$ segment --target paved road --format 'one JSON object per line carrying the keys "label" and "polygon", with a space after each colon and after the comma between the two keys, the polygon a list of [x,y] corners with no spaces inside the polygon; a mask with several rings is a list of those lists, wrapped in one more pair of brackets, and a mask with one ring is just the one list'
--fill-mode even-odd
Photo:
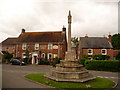
{"label": "paved road", "polygon": [[[51,66],[35,66],[31,65],[21,66],[5,64],[3,66],[3,73],[2,77],[3,77],[2,83],[2,87],[5,88],[45,88],[47,87],[39,84],[38,84],[28,81],[22,77],[24,76],[24,75],[32,73],[46,73],[50,72]],[[91,73],[95,76],[100,76],[106,78],[108,78],[116,82],[118,82],[118,73],[112,72],[94,71],[90,71],[90,73]]]}
{"label": "paved road", "polygon": [[45,86],[38,84],[28,81],[27,80],[23,78],[23,76],[28,74],[31,73],[46,73],[50,71],[50,69],[51,68],[47,67],[42,66],[44,67],[29,66],[21,66],[17,65],[19,66],[15,65],[8,65],[4,64],[3,67],[3,76],[2,74],[3,78],[2,83],[2,88],[47,88]]}

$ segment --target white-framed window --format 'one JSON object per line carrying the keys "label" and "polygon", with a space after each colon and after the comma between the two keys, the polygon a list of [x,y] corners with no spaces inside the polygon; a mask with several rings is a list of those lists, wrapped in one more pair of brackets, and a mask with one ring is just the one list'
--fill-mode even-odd
{"label": "white-framed window", "polygon": [[93,53],[93,49],[88,49],[88,55],[92,55]]}
{"label": "white-framed window", "polygon": [[106,49],[102,49],[101,52],[102,55],[106,55],[107,54],[107,50]]}
{"label": "white-framed window", "polygon": [[22,53],[22,58],[26,58],[26,54],[24,53]]}
{"label": "white-framed window", "polygon": [[27,44],[25,43],[22,44],[22,49],[25,50],[26,50],[26,48]]}
{"label": "white-framed window", "polygon": [[45,53],[42,53],[41,56],[43,58],[45,58]]}
{"label": "white-framed window", "polygon": [[54,44],[48,44],[48,49],[52,49],[53,45]]}
{"label": "white-framed window", "polygon": [[39,50],[39,43],[35,43],[35,50]]}
{"label": "white-framed window", "polygon": [[52,53],[48,53],[48,59],[51,59],[52,57]]}

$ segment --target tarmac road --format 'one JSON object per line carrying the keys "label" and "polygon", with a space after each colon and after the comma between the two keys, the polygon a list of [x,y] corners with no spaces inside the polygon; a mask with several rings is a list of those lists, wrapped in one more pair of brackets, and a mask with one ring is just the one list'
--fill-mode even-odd
{"label": "tarmac road", "polygon": [[2,89],[2,64],[0,64],[0,89]]}
{"label": "tarmac road", "polygon": [[[50,72],[51,66],[40,66],[42,65],[37,66],[29,65],[23,66],[15,65],[3,64],[2,71],[2,80],[3,78],[2,83],[2,88],[35,88],[33,89],[38,88],[50,88],[43,85],[31,82],[23,78],[23,76],[31,73],[46,73]],[[90,71],[90,74],[91,72],[94,76],[98,76],[110,79],[116,82],[118,82],[118,73],[116,72],[112,72],[96,71]],[[51,90],[53,89],[52,87]]]}

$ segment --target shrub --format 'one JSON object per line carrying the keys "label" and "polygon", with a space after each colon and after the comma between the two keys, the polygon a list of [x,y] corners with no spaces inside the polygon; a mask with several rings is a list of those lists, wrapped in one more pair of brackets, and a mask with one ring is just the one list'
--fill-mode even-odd
{"label": "shrub", "polygon": [[2,59],[3,63],[5,61],[7,63],[11,62],[10,61],[13,57],[13,53],[10,53],[6,51],[2,51],[3,54]]}
{"label": "shrub", "polygon": [[53,59],[53,61],[52,66],[55,67],[57,66],[55,65],[60,63],[61,62],[59,61],[63,59],[61,58],[56,57],[56,58]]}
{"label": "shrub", "polygon": [[94,70],[107,71],[118,71],[116,72],[120,71],[120,66],[119,68],[120,65],[118,60],[87,60],[86,59],[85,64],[86,69]]}
{"label": "shrub", "polygon": [[83,58],[87,59],[91,59],[91,58],[95,60],[107,60],[111,57],[107,55],[102,55],[98,54],[100,55],[83,55]]}
{"label": "shrub", "polygon": [[23,61],[28,64],[29,63],[29,59],[28,58],[24,58]]}
{"label": "shrub", "polygon": [[120,52],[119,52],[116,57],[117,60],[120,60]]}
{"label": "shrub", "polygon": [[81,64],[84,66],[85,66],[85,61],[86,59],[85,58],[81,58],[79,62]]}
{"label": "shrub", "polygon": [[40,59],[40,63],[38,64],[43,65],[49,65],[49,61],[46,59]]}
{"label": "shrub", "polygon": [[108,60],[110,57],[111,56],[105,55],[94,55],[92,56],[94,60]]}

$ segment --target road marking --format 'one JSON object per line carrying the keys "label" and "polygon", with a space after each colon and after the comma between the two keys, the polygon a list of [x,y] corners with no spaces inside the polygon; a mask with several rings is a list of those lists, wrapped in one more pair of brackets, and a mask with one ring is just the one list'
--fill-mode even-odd
{"label": "road marking", "polygon": [[107,78],[114,78],[112,79],[117,78],[119,77],[108,77],[102,76],[98,76],[96,77]]}

